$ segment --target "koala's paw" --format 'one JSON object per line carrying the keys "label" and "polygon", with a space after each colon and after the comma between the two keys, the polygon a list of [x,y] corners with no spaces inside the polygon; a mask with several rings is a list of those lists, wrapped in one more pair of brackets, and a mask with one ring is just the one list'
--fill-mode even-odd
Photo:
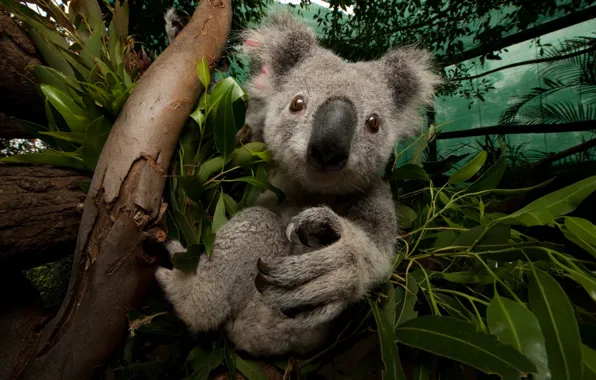
{"label": "koala's paw", "polygon": [[339,216],[328,207],[312,207],[301,212],[292,219],[288,225],[285,232],[288,240],[297,244],[302,244],[309,247],[323,247],[333,244],[341,238],[341,225]]}

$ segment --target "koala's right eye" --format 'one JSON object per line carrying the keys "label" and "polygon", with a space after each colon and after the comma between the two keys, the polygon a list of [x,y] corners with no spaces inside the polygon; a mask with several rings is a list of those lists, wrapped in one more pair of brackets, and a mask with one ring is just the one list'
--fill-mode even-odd
{"label": "koala's right eye", "polygon": [[306,108],[306,101],[304,97],[300,95],[297,95],[297,96],[293,98],[292,102],[290,103],[289,110],[294,113],[300,112]]}

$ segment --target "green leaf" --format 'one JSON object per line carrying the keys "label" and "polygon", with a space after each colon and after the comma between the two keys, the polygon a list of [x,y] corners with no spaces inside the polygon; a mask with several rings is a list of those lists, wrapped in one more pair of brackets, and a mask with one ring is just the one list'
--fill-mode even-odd
{"label": "green leaf", "polygon": [[83,162],[92,170],[94,170],[96,166],[104,146],[112,127],[112,123],[102,116],[92,122],[87,129],[84,143],[82,149]]}
{"label": "green leaf", "polygon": [[187,247],[187,252],[176,252],[172,259],[173,266],[177,269],[189,273],[196,272],[197,268],[199,264],[201,252],[199,244],[192,244]]}
{"label": "green leaf", "polygon": [[596,302],[596,278],[586,273],[581,271],[577,271],[566,268],[571,278],[583,287],[591,298]]}
{"label": "green leaf", "polygon": [[412,224],[417,218],[416,212],[411,208],[405,205],[400,203],[398,206],[398,212],[400,224],[401,228],[407,229],[412,227]]}
{"label": "green leaf", "polygon": [[67,123],[72,132],[85,133],[90,123],[87,112],[74,102],[70,96],[51,86],[42,84],[41,89],[44,95],[48,98],[50,102],[60,113]]}
{"label": "green leaf", "polygon": [[80,158],[66,155],[62,152],[48,150],[36,153],[27,153],[8,157],[0,158],[0,162],[13,163],[21,163],[45,165],[51,165],[59,167],[65,167],[80,170],[88,170]]}
{"label": "green leaf", "polygon": [[574,217],[565,217],[565,226],[575,239],[570,239],[567,232],[565,232],[565,236],[570,240],[591,254],[596,258],[596,226],[589,221],[585,219]]}
{"label": "green leaf", "polygon": [[550,379],[544,336],[542,334],[538,321],[532,312],[522,305],[501,296],[496,292],[487,309],[487,320],[489,329],[492,334],[498,336],[501,341],[512,346],[532,360],[538,369],[538,373],[533,375],[533,379]]}
{"label": "green leaf", "polygon": [[481,168],[484,164],[487,158],[487,152],[483,150],[480,153],[452,175],[450,177],[448,181],[449,184],[455,184],[459,183],[464,182],[473,177]]}
{"label": "green leaf", "polygon": [[417,317],[418,316],[418,312],[414,310],[417,299],[418,287],[415,278],[410,274],[408,274],[406,280],[406,288],[398,287],[395,291],[395,300],[396,316],[394,320],[395,322],[394,326],[399,326],[399,325]]}
{"label": "green leaf", "polygon": [[584,379],[589,379],[591,380],[596,379],[596,352],[592,349],[584,344],[582,344],[583,363],[584,375]]}
{"label": "green leaf", "polygon": [[414,164],[405,164],[398,168],[393,171],[392,176],[392,180],[422,180],[430,183],[430,179],[422,167]]}
{"label": "green leaf", "polygon": [[219,104],[223,98],[226,93],[231,90],[231,104],[239,99],[245,99],[246,95],[245,93],[235,80],[231,77],[227,77],[221,81],[217,82],[211,91],[210,102],[207,112],[210,113],[214,108],[219,108]]}
{"label": "green leaf", "polygon": [[460,234],[453,244],[455,246],[463,246],[467,247],[471,246],[480,238],[475,250],[479,250],[483,247],[502,244],[507,242],[509,239],[511,228],[509,225],[501,224],[497,224],[490,228],[480,240],[482,233],[486,230],[486,226],[481,225]]}
{"label": "green leaf", "polygon": [[431,369],[429,365],[425,363],[421,362],[418,362],[413,364],[413,380],[430,380],[431,378]]}
{"label": "green leaf", "polygon": [[285,199],[284,193],[280,190],[272,185],[268,182],[261,180],[255,177],[251,177],[245,176],[247,177],[241,177],[233,179],[223,180],[226,182],[245,182],[262,189],[271,191],[276,194],[277,198],[280,203]]}
{"label": "green leaf", "polygon": [[398,342],[442,356],[458,361],[490,374],[497,374],[507,378],[517,378],[536,371],[536,367],[530,360],[510,346],[500,342],[493,336],[478,332],[474,324],[461,321],[451,317],[431,316],[422,316],[407,322],[396,328],[396,335]]}
{"label": "green leaf", "polygon": [[490,189],[485,191],[486,193],[490,193],[500,195],[516,195],[524,193],[540,188],[544,187],[553,182],[555,178],[553,178],[534,186],[524,188],[512,189]]}
{"label": "green leaf", "polygon": [[255,361],[242,359],[240,356],[236,355],[235,360],[236,366],[239,372],[248,380],[268,380],[268,377],[263,373],[259,364]]}
{"label": "green leaf", "polygon": [[403,371],[396,341],[394,329],[394,323],[386,318],[386,314],[381,313],[375,300],[369,298],[369,303],[376,321],[381,348],[382,359],[384,364],[385,370],[383,378],[386,379],[407,379]]}
{"label": "green leaf", "polygon": [[191,226],[183,212],[179,210],[174,210],[174,216],[177,223],[181,231],[187,245],[189,246],[193,244],[197,244],[196,238],[194,234]]}
{"label": "green leaf", "polygon": [[95,59],[101,59],[101,50],[103,45],[102,40],[104,33],[104,25],[102,21],[95,25],[93,31],[88,39],[85,44],[82,54],[88,54],[88,58],[94,62]]}
{"label": "green leaf", "polygon": [[455,231],[451,230],[446,230],[439,233],[435,242],[433,245],[433,248],[438,249],[447,247],[452,246],[456,239],[457,239],[458,235]]}
{"label": "green leaf", "polygon": [[190,352],[187,358],[187,361],[195,371],[193,373],[190,377],[190,380],[207,380],[210,373],[222,363],[224,354],[223,349],[219,348],[214,349],[209,352],[197,347]]}
{"label": "green leaf", "polygon": [[215,240],[216,234],[212,231],[212,227],[206,223],[205,222],[205,227],[202,232],[202,241],[205,247],[206,253],[208,257],[210,257],[212,252],[213,244]]}
{"label": "green leaf", "polygon": [[[589,195],[596,190],[596,176],[592,176],[569,186],[563,188],[540,198],[532,202],[526,206],[510,215],[508,218],[515,219],[525,225],[535,225],[536,218],[531,215],[548,215],[550,223],[556,216],[564,215],[574,211],[581,202]],[[542,222],[548,218],[546,216],[537,218]]]}
{"label": "green leaf", "polygon": [[486,172],[471,185],[467,188],[466,193],[475,193],[479,192],[493,189],[497,187],[505,173],[507,165],[505,156],[503,154]]}
{"label": "green leaf", "polygon": [[581,342],[579,331],[573,308],[563,289],[550,275],[532,265],[528,293],[531,308],[538,320],[545,339],[549,365],[553,379],[562,380],[582,379],[582,365]]}
{"label": "green leaf", "polygon": [[212,228],[212,233],[217,233],[217,230],[227,223],[227,220],[225,212],[225,204],[224,195],[223,191],[220,191],[220,196],[218,201],[216,207],[213,217]]}
{"label": "green leaf", "polygon": [[245,167],[251,163],[255,157],[257,157],[267,162],[271,162],[270,152],[266,152],[266,144],[259,142],[251,142],[235,149],[230,155],[231,165],[236,166],[241,166]]}
{"label": "green leaf", "polygon": [[214,142],[219,152],[226,158],[233,151],[235,146],[236,126],[236,122],[232,105],[231,97],[233,88],[231,86],[223,97],[216,111],[216,116],[214,130]]}
{"label": "green leaf", "polygon": [[201,61],[197,61],[196,68],[196,72],[198,77],[204,88],[204,89],[208,89],[211,80],[210,75],[209,66],[207,61],[205,57],[202,57]]}
{"label": "green leaf", "polygon": [[235,215],[238,210],[238,205],[236,201],[229,195],[227,194],[223,194],[224,198],[225,208],[228,214],[231,216]]}
{"label": "green leaf", "polygon": [[201,196],[204,191],[203,182],[196,176],[182,176],[177,178],[178,183],[183,190],[186,196],[193,201],[197,202],[201,202]]}
{"label": "green leaf", "polygon": [[45,135],[71,142],[79,144],[83,144],[85,140],[85,134],[81,133],[67,132],[40,132],[40,134]]}
{"label": "green leaf", "polygon": [[129,13],[128,0],[124,0],[121,5],[119,0],[116,0],[115,3],[114,12],[112,22],[114,24],[116,33],[122,40],[126,40],[128,36],[129,18]]}

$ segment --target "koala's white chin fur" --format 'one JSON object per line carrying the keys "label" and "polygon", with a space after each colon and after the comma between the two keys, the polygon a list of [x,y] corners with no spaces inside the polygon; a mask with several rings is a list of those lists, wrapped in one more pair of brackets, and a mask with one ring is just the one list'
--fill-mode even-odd
{"label": "koala's white chin fur", "polygon": [[[428,53],[413,48],[393,50],[378,61],[348,63],[318,45],[313,31],[286,14],[279,14],[259,29],[246,32],[246,50],[253,62],[256,73],[248,87],[250,103],[246,119],[257,139],[264,139],[278,164],[272,183],[284,191],[287,199],[279,205],[271,192],[262,194],[257,206],[240,211],[218,230],[210,259],[203,255],[195,273],[159,268],[156,277],[175,310],[191,331],[200,333],[223,327],[236,348],[258,357],[289,354],[303,355],[320,348],[331,335],[333,323],[348,306],[361,300],[376,285],[386,280],[391,271],[398,225],[394,202],[389,188],[376,174],[384,167],[397,139],[418,128],[417,108],[431,99],[439,78],[431,72]],[[351,149],[346,168],[336,172],[319,172],[307,165],[306,146],[313,132],[313,113],[329,99],[339,99],[349,108],[350,140],[341,140]],[[302,112],[292,114],[287,108],[297,91],[302,91],[307,105]],[[366,131],[366,121],[373,113],[380,121],[372,134]],[[172,255],[183,248],[173,243],[167,246]]]}

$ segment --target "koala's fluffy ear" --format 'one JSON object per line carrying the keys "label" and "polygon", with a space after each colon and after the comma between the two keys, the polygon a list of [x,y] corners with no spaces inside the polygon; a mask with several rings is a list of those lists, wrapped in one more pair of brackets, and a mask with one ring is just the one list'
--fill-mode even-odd
{"label": "koala's fluffy ear", "polygon": [[383,70],[393,94],[395,102],[398,108],[402,108],[409,105],[413,102],[415,107],[432,103],[436,87],[441,84],[442,80],[436,73],[436,69],[434,66],[431,53],[425,50],[412,47],[394,49],[386,54],[380,60]]}
{"label": "koala's fluffy ear", "polygon": [[[253,73],[259,76],[254,80],[274,84],[281,82],[286,73],[302,60],[312,54],[317,45],[316,37],[313,31],[304,24],[298,21],[290,14],[285,12],[272,15],[260,28],[244,32],[245,49],[252,61],[251,68]],[[266,86],[266,83],[254,83],[258,87]]]}

